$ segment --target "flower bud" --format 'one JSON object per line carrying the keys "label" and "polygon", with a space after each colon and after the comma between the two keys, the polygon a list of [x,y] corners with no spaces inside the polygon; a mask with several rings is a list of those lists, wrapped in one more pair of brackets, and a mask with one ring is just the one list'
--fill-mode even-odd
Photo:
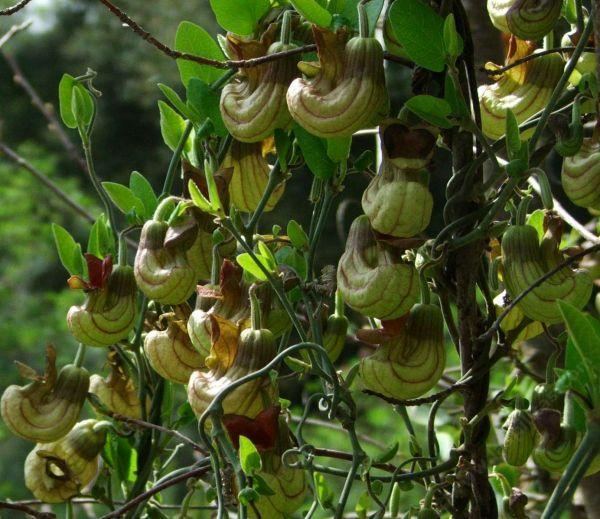
{"label": "flower bud", "polygon": [[503,32],[513,34],[522,40],[540,40],[553,29],[561,14],[562,0],[488,0],[487,7],[493,25]]}
{"label": "flower bud", "polygon": [[288,89],[287,100],[289,110],[293,118],[311,134],[325,138],[348,137],[360,129],[376,124],[388,111],[389,103],[385,81],[383,65],[383,50],[376,38],[360,37],[353,38],[343,47],[346,36],[342,31],[334,32],[314,26],[313,31],[319,56],[319,67],[316,76],[310,80],[299,78],[294,80]]}
{"label": "flower bud", "polygon": [[109,277],[104,287],[88,290],[85,303],[80,306],[72,306],[67,315],[67,323],[70,331],[76,339],[86,345],[98,347],[109,346],[127,338],[135,323],[136,309],[136,297],[137,291],[132,267],[116,265]]}
{"label": "flower bud", "polygon": [[338,288],[342,294],[346,304],[356,311],[366,316],[388,320],[394,319],[406,314],[417,301],[419,294],[419,286],[418,275],[413,265],[401,261],[398,254],[388,245],[378,241],[369,223],[368,217],[364,215],[354,220],[347,239],[345,251],[339,262],[337,273]]}
{"label": "flower bud", "polygon": [[334,314],[328,317],[327,324],[323,336],[323,346],[331,362],[335,362],[342,352],[346,342],[348,323],[348,319],[344,316],[339,316]]}
{"label": "flower bud", "polygon": [[78,423],[63,439],[50,443],[38,443],[25,459],[25,484],[35,497],[45,503],[58,503],[63,502],[78,494],[95,479],[99,469],[100,460],[98,456],[104,446],[106,434],[102,428],[95,427],[100,423],[96,420],[85,420]]}
{"label": "flower bud", "polygon": [[108,361],[110,365],[110,373],[107,378],[103,378],[97,374],[93,374],[90,378],[90,387],[89,392],[93,394],[109,409],[113,412],[125,416],[138,419],[141,418],[141,406],[137,389],[134,385],[133,381],[125,371],[118,356],[115,352],[110,352]]}
{"label": "flower bud", "polygon": [[[269,181],[271,167],[263,156],[260,143],[249,144],[233,141],[223,163],[223,168],[233,168],[233,173],[229,187],[230,202],[239,210],[245,212],[253,212],[257,208]],[[269,198],[264,210],[271,211],[275,206],[284,192],[285,185],[282,181],[275,189]]]}
{"label": "flower bud", "polygon": [[[290,468],[283,463],[282,458],[285,451],[294,447],[290,430],[284,420],[280,417],[278,437],[275,448],[261,454],[262,462],[262,468],[260,475],[273,491],[275,495],[261,495],[256,503],[256,507],[262,518],[282,518],[292,516],[304,502],[308,488],[305,472],[299,468]],[[288,462],[294,462],[294,456],[288,456]]]}
{"label": "flower bud", "polygon": [[29,384],[23,387],[12,385],[5,390],[0,401],[0,407],[2,418],[9,429],[16,435],[27,440],[35,442],[49,442],[57,440],[67,434],[77,421],[87,394],[89,383],[89,373],[84,369],[70,364],[63,367],[57,375],[55,364],[55,351],[50,345],[47,350],[47,366],[45,376],[37,377]]}
{"label": "flower bud", "polygon": [[433,198],[428,188],[429,173],[425,170],[418,170],[400,169],[384,159],[379,172],[371,181],[363,194],[362,201],[363,210],[368,217],[373,228],[380,233],[402,238],[413,237],[426,229],[430,221],[433,205]]}
{"label": "flower bud", "polygon": [[537,435],[537,432],[530,413],[522,409],[515,409],[509,415],[503,427],[506,431],[502,452],[504,460],[510,465],[515,466],[520,466],[525,464],[534,447]]}
{"label": "flower bud", "polygon": [[562,425],[558,438],[554,439],[549,434],[544,434],[541,444],[535,448],[532,454],[532,458],[539,467],[552,473],[559,473],[563,471],[571,459],[577,447],[577,434],[572,428]]}
{"label": "flower bud", "polygon": [[[511,297],[515,298],[530,287],[534,282],[563,261],[563,256],[559,249],[560,239],[551,228],[547,231],[540,245],[535,227],[527,225],[513,225],[505,232],[501,243],[504,272],[504,284]],[[586,304],[591,295],[592,281],[586,271],[575,270],[565,267],[528,293],[518,304],[522,312],[531,319],[551,325],[563,321],[556,301],[560,299],[570,303],[580,309]]]}
{"label": "flower bud", "polygon": [[[296,55],[270,61],[262,65],[240,69],[235,80],[227,84],[223,89],[220,101],[220,108],[224,124],[234,139],[244,142],[259,142],[272,135],[275,129],[285,129],[290,125],[291,119],[286,102],[286,94],[289,84],[298,75]],[[267,55],[289,51],[297,46],[292,44],[280,42],[269,44],[272,32],[268,30],[260,42],[246,40],[231,34],[227,34],[227,41],[230,52],[236,59],[245,60],[263,56],[268,46]]]}
{"label": "flower bud", "polygon": [[[526,62],[516,66],[502,73],[494,84],[479,86],[479,93],[483,133],[491,139],[499,139],[505,134],[506,124],[506,113],[508,109],[512,110],[519,124],[524,122],[546,106],[554,89],[562,74],[563,68],[563,61],[557,54],[550,54]],[[511,38],[506,66],[532,52],[535,47],[531,43]]]}
{"label": "flower bud", "polygon": [[[263,367],[274,358],[276,351],[275,339],[268,329],[247,329],[242,331],[238,339],[236,351],[223,353],[213,348],[211,354],[213,358],[208,372],[200,371],[193,371],[188,384],[188,400],[195,414],[200,417],[218,393],[233,382]],[[226,396],[222,402],[224,414],[235,414],[253,418],[272,403],[276,397],[276,390],[267,375],[250,381],[235,389]],[[234,357],[232,364],[228,366],[228,360],[233,353]]]}
{"label": "flower bud", "polygon": [[166,316],[167,328],[163,330],[152,330],[146,336],[144,342],[144,351],[151,366],[160,376],[172,382],[183,384],[187,384],[193,371],[204,367],[204,356],[195,349],[185,329],[185,323],[176,321],[172,316]]}
{"label": "flower bud", "polygon": [[160,303],[174,305],[184,303],[194,291],[198,279],[210,277],[210,266],[212,262],[212,235],[198,228],[197,224],[186,230],[183,239],[168,234],[170,229],[166,222],[157,220],[150,220],[144,224],[142,231],[134,265],[135,279],[139,288],[147,297]]}
{"label": "flower bud", "polygon": [[403,400],[421,396],[434,387],[442,375],[446,358],[443,335],[443,318],[438,306],[426,304],[417,304],[412,309],[402,331],[399,336],[384,343],[371,355],[361,361],[359,372],[365,388],[388,397]]}
{"label": "flower bud", "polygon": [[564,191],[573,203],[579,206],[589,208],[595,210],[600,210],[600,144],[596,142],[594,138],[586,138],[583,143],[578,153],[570,157],[566,157],[563,162],[561,180]]}

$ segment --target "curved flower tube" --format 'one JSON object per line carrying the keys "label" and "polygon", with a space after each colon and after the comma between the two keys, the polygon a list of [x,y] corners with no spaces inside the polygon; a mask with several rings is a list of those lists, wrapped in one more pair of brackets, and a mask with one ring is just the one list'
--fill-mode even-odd
{"label": "curved flower tube", "polygon": [[[284,420],[280,417],[279,424],[278,437],[274,449],[262,453],[262,468],[259,475],[263,478],[269,487],[274,491],[274,495],[261,495],[255,504],[262,518],[283,519],[289,517],[303,504],[308,488],[305,474],[302,469],[287,467],[281,459],[285,451],[295,446],[292,439],[290,430]],[[294,462],[294,456],[289,456],[287,461]],[[255,517],[252,511],[250,516]]]}
{"label": "curved flower tube", "polygon": [[503,32],[513,34],[522,40],[539,40],[551,31],[560,17],[562,6],[562,0],[487,0],[487,10],[494,26]]}
{"label": "curved flower tube", "polygon": [[[205,359],[210,355],[214,337],[235,336],[235,341],[241,331],[251,325],[250,316],[250,304],[248,296],[248,286],[243,280],[243,271],[239,266],[228,260],[223,260],[220,275],[220,282],[218,286],[208,285],[198,288],[198,295],[195,309],[190,316],[187,322],[187,331],[192,344]],[[271,289],[265,286],[260,288],[261,311],[264,317],[266,326],[273,334],[275,338],[279,337],[292,326],[287,314],[272,297]]]}
{"label": "curved flower tube", "polygon": [[366,316],[388,320],[394,319],[406,314],[417,301],[419,294],[418,274],[412,264],[402,262],[395,251],[388,245],[378,241],[371,227],[367,216],[363,215],[355,219],[350,229],[346,244],[346,249],[339,262],[337,272],[337,284],[346,304],[356,311]]}
{"label": "curved flower tube", "polygon": [[536,447],[532,453],[532,459],[539,467],[552,473],[560,473],[565,469],[577,447],[577,436],[576,431],[568,427],[561,426],[560,436],[553,440],[550,435],[544,434],[541,444]]}
{"label": "curved flower tube", "polygon": [[291,84],[287,93],[288,108],[294,120],[312,134],[323,138],[348,137],[360,129],[376,124],[388,111],[389,103],[385,81],[383,63],[383,50],[379,42],[374,38],[360,36],[353,38],[342,48],[347,36],[343,31],[334,32],[314,26],[313,31],[319,57],[318,73],[311,79],[297,78]]}
{"label": "curved flower tube", "polygon": [[[24,439],[35,442],[51,442],[63,437],[70,431],[77,421],[87,395],[89,383],[89,375],[86,369],[69,364],[63,367],[57,375],[55,364],[56,353],[52,346],[47,346],[47,364],[45,376],[36,376],[31,383],[23,387],[14,385],[9,386],[4,392],[0,401],[1,416],[7,427],[16,435]],[[26,374],[31,370],[23,368],[22,372]]]}
{"label": "curved flower tube", "polygon": [[[233,141],[222,165],[225,168],[233,168],[233,172],[229,186],[230,202],[239,210],[245,212],[253,212],[257,208],[269,181],[271,167],[263,155],[261,143],[247,144],[237,141]],[[271,211],[275,206],[283,194],[285,185],[282,181],[274,190],[265,206],[264,211]]]}
{"label": "curved flower tube", "polygon": [[167,328],[163,330],[152,330],[146,336],[144,342],[144,351],[151,366],[160,376],[174,383],[187,384],[193,371],[203,368],[205,357],[195,349],[187,333],[185,322],[176,320],[173,315],[162,316],[167,320]]}
{"label": "curved flower tube", "polygon": [[[155,218],[145,223],[142,231],[134,265],[135,279],[140,290],[149,298],[163,304],[177,305],[186,301],[193,293],[198,279],[207,279],[210,275],[210,267],[212,263],[212,234],[201,230],[192,213],[177,231],[155,214]],[[159,205],[157,213],[162,209]]]}
{"label": "curved flower tube", "polygon": [[63,439],[50,443],[38,443],[25,460],[24,472],[26,485],[36,498],[46,503],[58,503],[63,502],[78,494],[95,479],[99,469],[100,460],[99,455],[105,443],[106,434],[104,429],[97,427],[100,422],[92,419],[79,422]]}
{"label": "curved flower tube", "polygon": [[[298,75],[296,55],[270,61],[265,64],[239,70],[236,80],[227,84],[223,89],[220,100],[220,108],[224,124],[233,138],[239,141],[252,143],[259,142],[272,135],[275,129],[286,129],[292,120],[287,107],[286,94],[289,84]],[[234,59],[245,60],[262,56],[268,45],[266,55],[284,52],[293,49],[295,45],[283,41],[272,43],[269,47],[270,32],[269,30],[260,42],[244,40],[232,34],[227,34],[227,42],[230,54]]]}
{"label": "curved flower tube", "polygon": [[79,341],[90,346],[100,347],[109,346],[127,338],[135,323],[136,309],[136,285],[132,268],[128,266],[117,265],[109,276],[105,286],[88,291],[85,303],[80,306],[72,306],[67,315],[67,324],[73,336]]}
{"label": "curved flower tube", "polygon": [[[504,235],[501,243],[504,273],[503,280],[508,293],[513,299],[529,288],[534,282],[563,261],[563,256],[559,249],[560,241],[560,234],[551,223],[540,245],[535,227],[527,225],[511,225]],[[548,324],[562,322],[562,317],[556,303],[559,299],[570,303],[580,309],[584,307],[592,294],[592,280],[586,271],[567,268],[562,269],[527,294],[518,304],[522,312],[531,319]]]}
{"label": "curved flower tube", "polygon": [[443,334],[443,318],[438,306],[426,304],[416,304],[411,311],[400,336],[383,343],[374,353],[361,361],[359,372],[365,388],[388,397],[404,400],[421,396],[434,387],[441,377],[445,366],[446,357]]}
{"label": "curved flower tube", "polygon": [[[219,351],[215,352],[216,361],[209,372],[193,371],[188,384],[188,400],[194,412],[198,417],[202,415],[219,392],[233,382],[263,367],[275,357],[276,349],[275,339],[268,329],[246,329],[240,334],[233,362],[228,366],[228,359],[222,361],[219,357]],[[235,389],[226,396],[222,402],[224,414],[233,414],[255,418],[261,411],[270,406],[276,397],[277,391],[268,376],[254,379]]]}
{"label": "curved flower tube", "polygon": [[94,374],[90,377],[90,385],[89,392],[93,394],[112,412],[125,416],[138,419],[142,417],[140,400],[138,395],[138,391],[132,380],[125,371],[118,356],[115,352],[110,352],[108,360],[110,367],[110,372],[107,378],[102,378],[100,375]]}
{"label": "curved flower tube", "polygon": [[583,143],[578,153],[571,157],[566,157],[563,162],[563,166],[561,176],[561,180],[564,191],[574,204],[595,210],[600,210],[600,145],[594,137],[584,139]]}
{"label": "curved flower tube", "polygon": [[[491,139],[498,139],[505,134],[507,109],[512,110],[518,122],[522,123],[545,107],[552,93],[562,74],[563,68],[563,60],[556,54],[550,54],[527,62],[512,68],[502,73],[495,84],[479,86],[479,93],[483,133]],[[531,43],[511,38],[506,65],[531,53],[534,47]],[[528,137],[526,132],[522,137]]]}

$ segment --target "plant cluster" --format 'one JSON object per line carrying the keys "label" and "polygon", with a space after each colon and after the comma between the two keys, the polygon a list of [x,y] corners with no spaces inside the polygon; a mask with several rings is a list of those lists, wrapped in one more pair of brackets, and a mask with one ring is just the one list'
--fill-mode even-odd
{"label": "plant cluster", "polygon": [[[506,64],[485,67],[494,82],[477,88],[468,18],[460,1],[446,2],[359,0],[211,0],[218,23],[228,32],[216,41],[198,25],[182,22],[172,50],[153,38],[108,0],[101,0],[122,21],[177,62],[187,99],[161,84],[167,102],[159,101],[162,136],[173,153],[160,193],[139,172],[132,172],[128,186],[99,180],[94,168],[92,132],[100,103],[93,70],[76,78],[65,73],[59,85],[61,121],[80,136],[89,178],[105,209],[92,225],[85,254],[66,229],[53,225],[58,254],[83,302],[66,312],[67,327],[80,345],[72,363],[57,369],[55,347],[47,346],[45,374],[18,364],[29,385],[6,387],[1,400],[2,419],[14,434],[36,444],[24,462],[25,484],[40,503],[71,503],[83,494],[112,509],[103,517],[162,517],[167,513],[155,495],[186,479],[187,490],[178,517],[192,517],[195,494],[203,492],[205,507],[221,518],[236,510],[237,517],[346,516],[353,490],[358,516],[479,517],[559,517],[583,477],[600,471],[600,322],[591,315],[598,274],[600,187],[600,128],[596,122],[599,96],[592,36],[596,11],[577,0],[487,0],[491,23],[506,35]],[[357,429],[362,393],[373,395],[400,415],[409,433],[408,457],[400,459],[398,443],[375,459],[366,453]],[[370,178],[361,200],[362,212],[349,226],[345,249],[336,266],[316,267],[323,230],[344,187],[362,174]],[[265,230],[259,219],[285,199],[286,182],[311,182],[312,216],[306,230],[293,219]],[[315,446],[303,430],[316,404],[321,415],[345,430],[352,451]],[[391,112],[384,60],[413,67],[413,95],[396,114]],[[555,203],[556,193],[544,169],[550,153],[562,158],[561,186],[573,204],[589,210],[590,222],[586,227]],[[541,471],[560,477],[547,503],[529,502],[523,476]],[[437,438],[436,413],[452,405],[459,408],[454,445],[444,450]],[[294,431],[291,402],[279,395],[285,379],[306,382],[303,413]],[[429,185],[441,182],[434,159],[445,156],[453,165],[444,200],[435,200]],[[84,366],[86,347],[105,350],[109,375],[90,374]],[[426,448],[415,434],[407,407],[429,407]],[[523,352],[528,340],[543,340],[543,374],[526,365]],[[376,149],[353,155],[353,135],[376,126]],[[169,445],[175,439],[197,456],[190,466],[168,469],[179,451]],[[401,496],[415,485],[423,488],[423,499],[400,511]],[[427,234],[434,210],[443,214],[444,227],[434,235]],[[350,352],[351,336],[374,351],[359,358]],[[319,456],[349,462],[345,469],[316,462]],[[197,440],[179,432],[190,422],[197,423]],[[459,378],[449,377],[449,358],[459,359]],[[86,402],[97,417],[79,421]],[[373,34],[380,19],[385,49]],[[563,48],[553,49],[553,37],[563,32]],[[340,492],[332,491],[331,478],[344,480]],[[173,418],[176,399],[186,400]],[[499,388],[489,382],[501,373]],[[297,172],[305,165],[311,177]]]}

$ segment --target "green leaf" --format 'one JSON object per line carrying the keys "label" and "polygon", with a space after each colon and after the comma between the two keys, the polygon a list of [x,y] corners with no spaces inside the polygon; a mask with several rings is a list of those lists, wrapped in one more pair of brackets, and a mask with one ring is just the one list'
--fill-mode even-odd
{"label": "green leaf", "polygon": [[339,138],[332,138],[326,140],[327,144],[327,155],[332,161],[337,162],[341,162],[346,160],[349,156],[351,146],[352,142],[352,137],[341,137]]}
{"label": "green leaf", "polygon": [[132,483],[136,480],[137,452],[133,448],[128,438],[122,437],[115,434],[108,434],[104,450],[103,456],[112,468],[116,470],[116,474],[119,481]]}
{"label": "green leaf", "polygon": [[215,131],[218,136],[226,136],[228,132],[223,122],[220,110],[220,94],[212,89],[208,84],[201,80],[193,77],[188,84],[188,107],[200,116],[200,122],[204,122],[208,117],[212,123]]}
{"label": "green leaf", "polygon": [[527,218],[526,223],[536,229],[538,235],[538,239],[541,240],[545,232],[543,224],[545,215],[545,211],[541,209],[537,209],[530,214],[529,214]]}
{"label": "green leaf", "polygon": [[394,34],[412,61],[422,67],[439,73],[444,70],[446,54],[443,35],[444,19],[440,16],[430,7],[420,0],[395,0],[388,14]]}
{"label": "green leaf", "polygon": [[314,0],[289,0],[299,14],[305,18],[306,20],[322,27],[327,27],[331,24],[332,18],[332,14]]}
{"label": "green leaf", "polygon": [[459,118],[469,117],[469,111],[463,97],[457,92],[451,77],[450,75],[446,75],[444,89],[444,99],[450,104],[453,116]]}
{"label": "green leaf", "polygon": [[63,74],[63,75],[59,83],[59,109],[62,121],[68,128],[77,129],[77,122],[72,111],[72,91],[74,86],[77,82],[75,81],[74,77],[68,74]]}
{"label": "green leaf", "polygon": [[259,499],[259,494],[255,489],[251,488],[243,488],[238,494],[238,498],[240,502],[246,506],[250,506],[250,503],[254,502]]}
{"label": "green leaf", "polygon": [[290,136],[288,132],[280,129],[275,129],[274,134],[274,138],[277,155],[281,169],[285,173],[288,169],[287,160],[289,151],[291,147],[292,143]]}
{"label": "green leaf", "polygon": [[506,114],[506,145],[509,159],[521,158],[521,149],[523,145],[520,136],[519,124],[516,117],[511,109],[507,109]]}
{"label": "green leaf", "polygon": [[[375,28],[384,4],[386,0],[370,0],[365,6],[369,28],[369,34],[373,36]],[[341,13],[351,27],[357,30],[358,28],[358,16],[357,5],[362,0],[347,0]]]}
{"label": "green leaf", "polygon": [[105,215],[101,214],[92,227],[89,235],[87,247],[87,252],[101,259],[105,258],[109,254],[115,255],[116,249],[114,236],[110,229]]}
{"label": "green leaf", "polygon": [[103,182],[102,185],[113,202],[119,209],[122,213],[127,214],[134,210],[136,214],[140,216],[144,215],[145,209],[143,202],[132,192],[132,190],[125,186],[114,182]]}
{"label": "green leaf", "polygon": [[239,456],[241,467],[246,475],[251,476],[256,472],[260,471],[262,467],[262,461],[259,453],[257,449],[250,439],[240,434],[239,439]]}
{"label": "green leaf", "polygon": [[446,53],[451,63],[455,62],[457,57],[462,53],[464,46],[461,36],[457,33],[454,16],[451,12],[444,21],[443,32],[443,40]]}
{"label": "green leaf", "polygon": [[159,83],[158,86],[163,94],[172,105],[186,118],[193,121],[195,123],[199,123],[203,122],[199,114],[189,107],[172,88],[166,85]]}
{"label": "green leaf", "polygon": [[272,272],[276,270],[277,266],[277,262],[272,252],[268,246],[264,242],[259,240],[257,245],[260,255],[265,261],[268,266],[268,270]]}
{"label": "green leaf", "polygon": [[277,495],[262,477],[255,473],[252,477],[253,477],[253,487],[260,495],[269,496]]}
{"label": "green leaf", "polygon": [[[260,281],[267,281],[268,279],[264,273],[251,256],[247,253],[243,253],[238,255],[236,259],[237,262],[244,270],[246,272],[255,278]],[[261,264],[267,271],[269,270],[268,266],[266,262],[263,258],[257,256],[257,259]]]}
{"label": "green leaf", "polygon": [[323,180],[326,180],[332,177],[335,171],[336,167],[335,163],[327,156],[327,145],[325,140],[313,135],[308,132],[298,124],[294,124],[293,131],[306,163],[311,172],[317,177]]}
{"label": "green leaf", "polygon": [[399,442],[396,441],[389,449],[380,455],[373,459],[377,463],[386,463],[392,460],[396,455],[398,451],[399,447]]}
{"label": "green leaf", "polygon": [[[59,85],[59,109],[62,121],[69,128],[76,129],[79,121],[84,127],[90,124],[93,113],[93,101],[89,92],[81,85],[76,81],[74,77],[68,74],[64,74],[61,79]],[[77,112],[77,114],[74,113],[74,107]]]}
{"label": "green leaf", "polygon": [[294,220],[290,220],[287,225],[286,233],[290,240],[293,246],[298,249],[303,250],[307,248],[309,243],[309,239],[306,233],[298,222]]}
{"label": "green leaf", "polygon": [[94,103],[90,92],[82,86],[78,84],[75,84],[72,90],[71,103],[71,110],[74,118],[78,126],[84,129],[88,127],[92,120],[94,111]]}
{"label": "green leaf", "polygon": [[215,15],[218,23],[225,30],[240,35],[250,35],[255,31],[258,22],[270,8],[270,4],[269,0],[210,0],[210,4]]}
{"label": "green leaf", "polygon": [[325,510],[333,508],[334,495],[333,491],[329,486],[323,474],[315,472],[314,475],[314,484],[317,497],[319,503]]}
{"label": "green leaf", "polygon": [[211,204],[200,191],[196,184],[193,180],[189,180],[188,185],[188,190],[193,203],[203,211],[209,213],[213,213],[213,208]]}
{"label": "green leaf", "polygon": [[52,223],[52,230],[56,247],[62,264],[71,275],[84,275],[84,259],[82,254],[81,247],[74,239],[69,232],[58,224]]}
{"label": "green leaf", "polygon": [[[223,60],[224,56],[219,46],[205,30],[201,27],[188,21],[183,21],[178,27],[175,38],[175,49],[182,52],[186,52],[192,54],[215,60]],[[177,62],[182,82],[187,87],[190,79],[194,77],[199,78],[209,84],[215,81],[224,74],[223,70],[187,60],[178,59]]]}
{"label": "green leaf", "polygon": [[[585,369],[582,375],[587,379],[581,381],[592,390],[591,398],[592,396],[594,407],[600,404],[597,400],[600,395],[599,385],[600,383],[600,322],[579,310],[571,304],[558,299],[557,303],[566,325],[570,341],[567,342],[567,356],[575,357],[575,361]],[[578,354],[579,359],[576,358]]]}
{"label": "green leaf", "polygon": [[436,126],[443,128],[451,128],[454,124],[446,118],[452,114],[452,109],[450,105],[446,100],[428,95],[417,95],[407,100],[405,106],[422,119]]}
{"label": "green leaf", "polygon": [[[173,109],[163,101],[158,101],[158,103],[160,114],[160,124],[163,140],[168,147],[173,151],[176,149],[181,138],[185,131],[186,123],[184,119]],[[189,149],[191,142],[189,138],[186,144],[186,149]]]}
{"label": "green leaf", "polygon": [[289,246],[285,246],[278,249],[275,255],[279,265],[285,265],[293,269],[301,279],[306,280],[308,271],[306,258],[296,250]]}
{"label": "green leaf", "polygon": [[158,199],[149,181],[140,173],[136,171],[133,171],[130,176],[129,185],[132,192],[143,204],[144,208],[144,213],[139,215],[147,219],[151,218],[158,204]]}

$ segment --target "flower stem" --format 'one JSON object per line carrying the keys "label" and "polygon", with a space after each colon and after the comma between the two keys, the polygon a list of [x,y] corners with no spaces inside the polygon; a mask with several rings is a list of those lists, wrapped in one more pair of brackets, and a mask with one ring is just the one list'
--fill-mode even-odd
{"label": "flower stem", "polygon": [[[166,196],[170,194],[173,186],[175,171],[179,163],[181,155],[190,134],[193,127],[193,122],[188,121],[170,161],[165,178],[162,190],[161,196]],[[207,127],[210,122],[208,119],[201,127],[199,131],[200,132]]]}
{"label": "flower stem", "polygon": [[82,367],[83,363],[85,357],[86,347],[83,343],[80,343],[73,363],[77,367]]}

